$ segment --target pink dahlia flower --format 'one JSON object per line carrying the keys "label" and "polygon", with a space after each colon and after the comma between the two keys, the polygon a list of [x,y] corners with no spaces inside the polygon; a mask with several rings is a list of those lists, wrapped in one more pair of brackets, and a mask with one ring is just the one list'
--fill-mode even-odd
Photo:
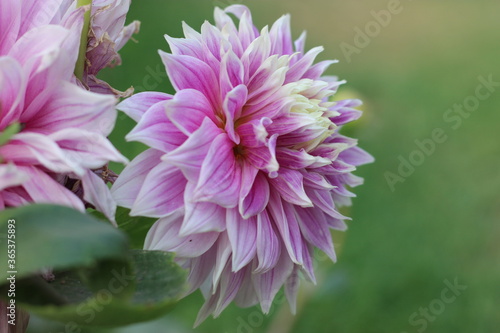
{"label": "pink dahlia flower", "polygon": [[[105,166],[109,161],[126,162],[125,158],[118,152],[106,138],[111,131],[116,119],[115,97],[90,92],[77,85],[73,74],[82,29],[84,8],[60,15],[60,7],[42,6],[48,3],[44,1],[22,1],[0,0],[0,209],[18,206],[34,202],[61,204],[84,210],[83,199],[113,219],[116,206],[102,177],[91,171]],[[79,185],[83,185],[82,199],[67,187]]]}
{"label": "pink dahlia flower", "polygon": [[[361,184],[362,180],[351,173],[356,166],[373,161],[371,156],[356,146],[357,141],[339,134],[340,126],[359,117],[361,113],[353,108],[361,103],[355,99],[333,102],[329,99],[343,82],[321,75],[333,61],[324,61],[313,65],[315,58],[323,49],[319,46],[304,54],[304,34],[294,43],[291,38],[288,15],[281,18],[269,29],[265,27],[259,32],[253,24],[250,12],[244,5],[232,5],[224,11],[215,9],[216,26],[204,22],[200,33],[184,25],[185,38],[166,38],[173,53],[160,53],[177,94],[173,95],[151,92],[138,94],[122,102],[118,107],[139,123],[126,138],[142,142],[151,147],[133,160],[126,168],[112,188],[112,192],[119,205],[131,208],[131,214],[160,218],[149,231],[145,244],[147,249],[175,252],[180,263],[190,270],[191,292],[200,287],[207,299],[198,317],[198,323],[212,313],[217,316],[233,299],[238,306],[250,306],[260,302],[263,311],[268,312],[274,297],[283,285],[290,304],[294,308],[299,273],[314,283],[313,252],[317,247],[335,260],[335,253],[329,228],[344,230],[346,217],[340,214],[336,207],[350,203],[351,192],[346,188]],[[227,13],[234,14],[239,20],[238,28]]]}

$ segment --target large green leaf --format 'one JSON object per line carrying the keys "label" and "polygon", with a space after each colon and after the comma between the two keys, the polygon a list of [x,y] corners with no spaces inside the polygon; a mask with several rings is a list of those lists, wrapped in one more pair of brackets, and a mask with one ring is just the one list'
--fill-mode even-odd
{"label": "large green leaf", "polygon": [[[7,270],[17,271],[16,277],[19,279],[28,276],[48,267],[55,270],[96,265],[98,261],[106,259],[113,260],[124,260],[127,254],[128,242],[126,235],[115,228],[92,217],[67,207],[50,205],[30,205],[13,209],[7,209],[0,212],[0,266],[0,280],[4,281],[8,275]],[[13,262],[7,262],[7,245],[13,246],[15,241],[15,266],[10,266]],[[13,234],[16,238],[8,239],[8,234]],[[9,220],[16,222],[9,224]]]}
{"label": "large green leaf", "polygon": [[[48,304],[41,304],[29,295],[41,288],[39,284],[25,285],[24,293],[17,298],[18,303],[31,312],[49,319],[77,325],[112,327],[120,326],[153,319],[163,315],[173,307],[184,291],[186,272],[173,262],[173,255],[164,252],[154,251],[132,250],[130,256],[135,273],[131,275],[126,268],[115,270],[106,287],[94,293],[82,282],[80,275],[73,272],[58,274],[53,282],[49,283],[45,282],[43,289],[50,289],[50,293],[58,295],[54,298],[64,298],[65,304],[60,305]],[[135,284],[135,292],[126,300],[116,297],[116,293],[120,293],[130,284]]]}

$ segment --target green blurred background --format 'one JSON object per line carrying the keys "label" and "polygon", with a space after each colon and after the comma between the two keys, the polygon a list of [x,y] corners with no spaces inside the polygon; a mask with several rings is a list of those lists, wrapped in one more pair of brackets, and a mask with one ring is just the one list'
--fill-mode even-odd
{"label": "green blurred background", "polygon": [[[353,219],[346,234],[335,235],[340,260],[334,265],[318,255],[318,286],[302,284],[297,315],[293,316],[279,297],[269,316],[263,316],[258,308],[241,309],[231,306],[217,319],[209,319],[195,330],[191,328],[203,298],[197,293],[181,301],[174,311],[161,320],[110,331],[92,329],[87,332],[133,333],[138,332],[235,332],[242,333],[265,332],[351,332],[355,333],[410,332],[498,332],[500,325],[500,134],[500,86],[493,87],[490,97],[480,102],[475,111],[462,116],[446,111],[456,104],[472,101],[481,76],[500,82],[500,3],[496,1],[446,1],[402,0],[398,14],[392,14],[387,26],[375,25],[372,11],[388,10],[390,1],[291,0],[238,2],[250,6],[257,27],[271,24],[284,13],[291,13],[294,36],[307,29],[307,47],[326,46],[321,59],[339,59],[340,63],[330,67],[329,72],[349,81],[340,91],[341,96],[354,96],[363,99],[365,116],[346,131],[360,140],[360,145],[376,157],[376,163],[361,167],[356,173],[365,178],[365,185],[355,189],[358,196],[349,212]],[[214,6],[224,7],[237,1],[189,1],[134,0],[128,19],[142,21],[141,32],[122,51],[123,65],[104,72],[102,77],[123,90],[132,84],[139,90],[173,91],[164,73],[157,49],[168,50],[163,34],[181,37],[181,20],[198,29],[206,18],[211,21]],[[144,148],[139,145],[125,142],[123,137],[133,126],[133,122],[122,114],[112,137],[113,142],[131,159]],[[418,164],[404,182],[397,182],[392,190],[387,181],[387,171],[397,175],[401,157],[409,161],[410,153]],[[436,128],[442,129],[448,140],[435,144],[435,153],[419,155],[415,140],[428,142]],[[29,332],[64,332],[64,329],[34,318]],[[356,47],[356,29],[372,29],[367,41],[357,40],[357,51],[347,58],[340,45]],[[454,295],[447,285],[456,283],[464,287]]]}

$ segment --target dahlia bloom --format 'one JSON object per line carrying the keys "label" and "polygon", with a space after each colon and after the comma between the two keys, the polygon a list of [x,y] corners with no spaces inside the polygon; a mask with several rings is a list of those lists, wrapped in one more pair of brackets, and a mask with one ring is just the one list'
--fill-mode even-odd
{"label": "dahlia bloom", "polygon": [[[136,157],[125,169],[112,188],[113,195],[119,205],[131,208],[131,214],[159,218],[147,235],[144,248],[175,252],[180,263],[190,271],[191,292],[200,287],[207,299],[198,316],[198,324],[212,313],[216,316],[232,301],[243,307],[260,303],[262,310],[268,312],[274,297],[283,285],[290,304],[294,308],[300,274],[314,283],[313,256],[314,247],[323,251],[334,261],[336,257],[329,228],[344,230],[346,217],[339,213],[335,207],[348,204],[353,194],[346,188],[361,184],[362,180],[351,173],[356,166],[373,161],[371,156],[356,146],[357,141],[339,134],[340,126],[358,118],[361,112],[352,108],[360,104],[358,100],[328,101],[342,81],[321,75],[333,61],[314,63],[316,56],[324,49],[316,47],[304,54],[305,33],[294,43],[291,37],[289,16],[282,16],[269,30],[266,26],[260,31],[253,25],[250,11],[243,5],[232,5],[224,10],[215,9],[216,27],[205,21],[200,34],[185,24],[183,38],[166,37],[172,53],[159,52],[176,92],[174,96],[153,92],[140,93],[120,103],[117,107],[139,123],[126,137],[152,147]],[[239,27],[234,24],[229,13],[239,18]]]}
{"label": "dahlia bloom", "polygon": [[[0,209],[18,206],[34,202],[66,205],[81,210],[85,208],[83,199],[113,219],[116,206],[102,177],[91,171],[105,166],[109,161],[123,162],[127,161],[106,138],[112,129],[116,118],[115,97],[90,92],[77,85],[73,74],[83,23],[84,8],[76,9],[61,16],[60,7],[44,6],[44,1],[22,1],[0,0],[0,201]],[[82,199],[67,187],[83,185]]]}

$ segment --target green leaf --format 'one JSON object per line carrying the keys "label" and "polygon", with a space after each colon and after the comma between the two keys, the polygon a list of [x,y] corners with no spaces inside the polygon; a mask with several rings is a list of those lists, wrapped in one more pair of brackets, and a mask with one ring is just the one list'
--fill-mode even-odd
{"label": "green leaf", "polygon": [[[122,207],[118,207],[116,213],[116,221],[120,230],[121,230],[127,234],[129,238],[131,248],[140,249],[144,248],[144,241],[149,230],[152,226],[158,219],[139,216],[129,216],[130,209]],[[99,218],[107,221],[107,218],[100,212],[95,211],[91,214]]]}
{"label": "green leaf", "polygon": [[[86,287],[76,272],[69,272],[56,275],[56,279],[50,283],[45,282],[44,287],[64,298],[67,303],[63,305],[45,304],[33,300],[32,296],[41,286],[23,286],[24,294],[17,296],[17,302],[26,309],[42,317],[49,319],[77,325],[91,326],[114,327],[155,319],[170,311],[184,291],[186,275],[184,270],[173,262],[173,255],[164,252],[154,251],[132,250],[130,258],[135,274],[130,274],[125,267],[113,271],[107,286],[94,293]],[[123,288],[127,288],[131,284],[135,284],[135,292],[126,300],[116,297],[116,293],[121,293]]]}
{"label": "green leaf", "polygon": [[4,129],[3,132],[0,132],[0,146],[1,146],[8,142],[12,136],[20,132],[21,128],[21,125],[18,123],[13,123]]}
{"label": "green leaf", "polygon": [[[17,271],[16,277],[19,279],[34,274],[45,268],[51,268],[55,270],[91,266],[104,259],[125,260],[128,247],[128,241],[126,235],[110,225],[97,220],[89,215],[84,214],[68,207],[49,205],[30,205],[13,209],[7,209],[0,212],[0,281],[4,281],[8,275],[5,267],[13,262],[7,262],[7,248],[9,244],[11,249],[15,241],[15,266],[8,270]],[[9,221],[16,221],[10,224]]]}

